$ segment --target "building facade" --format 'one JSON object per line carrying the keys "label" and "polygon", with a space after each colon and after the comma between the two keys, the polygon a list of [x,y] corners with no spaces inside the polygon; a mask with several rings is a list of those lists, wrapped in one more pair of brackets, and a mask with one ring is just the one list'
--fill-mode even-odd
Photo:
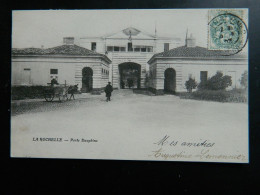
{"label": "building facade", "polygon": [[191,37],[186,38],[185,45],[180,47],[175,48],[168,51],[156,54],[151,58],[148,62],[150,66],[149,81],[149,87],[154,93],[158,94],[162,94],[165,92],[178,92],[187,91],[185,83],[190,77],[194,79],[199,83],[206,80],[210,77],[216,74],[217,70],[221,72],[225,75],[231,76],[232,81],[232,85],[228,89],[238,88],[241,87],[240,84],[241,75],[248,70],[248,58],[247,53],[238,53],[234,54],[230,51],[209,50],[206,48],[196,46],[196,40]]}
{"label": "building facade", "polygon": [[175,48],[181,45],[181,39],[177,38],[161,37],[156,35],[156,31],[154,35],[150,34],[132,27],[129,27],[113,34],[100,37],[84,37],[76,38],[76,44],[88,49],[95,51],[99,53],[107,55],[107,56],[112,62],[110,66],[110,80],[114,88],[122,88],[127,87],[129,79],[133,84],[132,88],[146,88],[146,74],[149,70],[148,60],[156,53],[167,51],[173,48]]}
{"label": "building facade", "polygon": [[107,56],[76,45],[72,42],[74,38],[64,38],[64,45],[52,48],[46,49],[29,48],[25,49],[12,49],[12,86],[27,85],[47,85],[54,79],[61,84],[74,85],[78,84],[79,89],[83,92],[95,91],[97,92],[103,89],[109,79],[109,65],[111,61]]}
{"label": "building facade", "polygon": [[191,36],[187,36],[183,45],[180,38],[174,38],[160,37],[156,35],[156,30],[154,35],[149,34],[132,27],[130,27],[113,34],[100,37],[65,37],[63,45],[57,47],[46,49],[32,48],[12,50],[12,85],[47,85],[52,79],[56,79],[58,83],[72,85],[77,84],[79,88],[82,92],[101,91],[106,85],[109,80],[112,84],[113,88],[119,89],[124,88],[148,88],[156,94],[162,94],[167,91],[172,92],[177,92],[186,91],[185,82],[191,77],[195,79],[198,83],[214,75],[217,71],[221,71],[225,75],[230,75],[232,78],[232,85],[229,89],[240,87],[240,79],[242,74],[248,70],[248,58],[247,53],[243,54],[241,53],[233,54],[226,51],[218,51],[196,46],[196,40]]}

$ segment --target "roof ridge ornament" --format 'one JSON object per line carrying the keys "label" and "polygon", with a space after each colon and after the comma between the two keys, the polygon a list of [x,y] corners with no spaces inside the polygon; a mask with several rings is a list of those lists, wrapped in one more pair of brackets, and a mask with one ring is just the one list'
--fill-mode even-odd
{"label": "roof ridge ornament", "polygon": [[129,38],[127,39],[131,42],[132,42],[131,31],[130,29],[129,34]]}

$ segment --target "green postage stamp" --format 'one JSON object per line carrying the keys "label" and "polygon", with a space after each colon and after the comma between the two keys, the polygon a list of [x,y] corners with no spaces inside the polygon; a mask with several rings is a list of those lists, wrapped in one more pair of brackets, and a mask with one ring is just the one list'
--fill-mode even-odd
{"label": "green postage stamp", "polygon": [[208,50],[232,50],[238,52],[242,50],[247,43],[248,35],[247,19],[248,13],[248,9],[221,9],[215,10],[217,9],[213,9],[208,11]]}

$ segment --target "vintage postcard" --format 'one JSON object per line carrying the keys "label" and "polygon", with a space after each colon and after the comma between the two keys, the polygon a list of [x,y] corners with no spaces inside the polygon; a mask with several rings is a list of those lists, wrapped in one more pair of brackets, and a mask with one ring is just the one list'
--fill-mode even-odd
{"label": "vintage postcard", "polygon": [[12,61],[11,90],[11,157],[42,158],[101,159],[169,161],[216,162],[249,163],[248,88],[248,9],[190,9],[102,10],[31,10],[23,11],[13,10],[12,15]]}

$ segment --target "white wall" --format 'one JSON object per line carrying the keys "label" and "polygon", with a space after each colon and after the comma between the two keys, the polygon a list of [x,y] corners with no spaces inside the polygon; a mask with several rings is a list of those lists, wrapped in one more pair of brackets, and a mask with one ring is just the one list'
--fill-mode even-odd
{"label": "white wall", "polygon": [[50,69],[58,69],[58,79],[57,79],[60,84],[64,84],[66,79],[66,83],[71,85],[75,84],[75,79],[74,74],[70,74],[75,71],[75,64],[71,63],[52,62],[48,62],[26,61],[13,61],[12,64],[12,85],[21,85],[26,84],[23,72],[24,72],[24,69],[30,69],[30,85],[46,85],[51,82],[51,78]]}
{"label": "white wall", "polygon": [[164,43],[169,43],[169,50],[173,49],[174,48],[182,46],[182,43],[180,41],[170,40],[162,40],[158,39],[156,42],[156,47],[154,51],[157,53],[164,52]]}
{"label": "white wall", "polygon": [[157,89],[164,89],[164,73],[167,68],[173,68],[176,72],[176,91],[186,91],[185,83],[188,79],[190,75],[199,83],[200,81],[200,71],[208,71],[208,78],[214,75],[218,71],[222,71],[224,75],[228,75],[232,76],[232,86],[228,88],[231,89],[237,87],[237,88],[241,87],[240,84],[241,75],[248,69],[248,61],[245,59],[212,59],[214,60],[206,59],[198,59],[192,58],[194,59],[160,59],[156,60],[151,64],[150,69],[156,69],[156,73],[155,75],[150,83],[150,87]]}
{"label": "white wall", "polygon": [[85,58],[79,57],[46,57],[42,56],[38,57],[30,57],[28,56],[20,57],[12,56],[12,85],[21,85],[25,84],[29,85],[25,81],[26,79],[23,73],[25,69],[30,69],[30,85],[46,85],[51,82],[50,73],[50,69],[58,69],[58,81],[60,84],[64,84],[66,79],[66,84],[71,85],[79,84],[79,90],[82,86],[82,70],[84,67],[88,67],[92,68],[93,72],[93,88],[100,88],[104,87],[104,83],[108,81],[108,75],[102,73],[102,68],[108,70],[109,70],[109,66],[107,62],[97,57],[83,57]]}
{"label": "white wall", "polygon": [[80,38],[76,44],[80,46],[88,49],[91,50],[91,44],[92,42],[96,42],[96,52],[101,53],[105,53],[105,50],[104,43],[103,39],[99,38],[90,38],[92,39],[88,38],[81,38],[81,40]]}

